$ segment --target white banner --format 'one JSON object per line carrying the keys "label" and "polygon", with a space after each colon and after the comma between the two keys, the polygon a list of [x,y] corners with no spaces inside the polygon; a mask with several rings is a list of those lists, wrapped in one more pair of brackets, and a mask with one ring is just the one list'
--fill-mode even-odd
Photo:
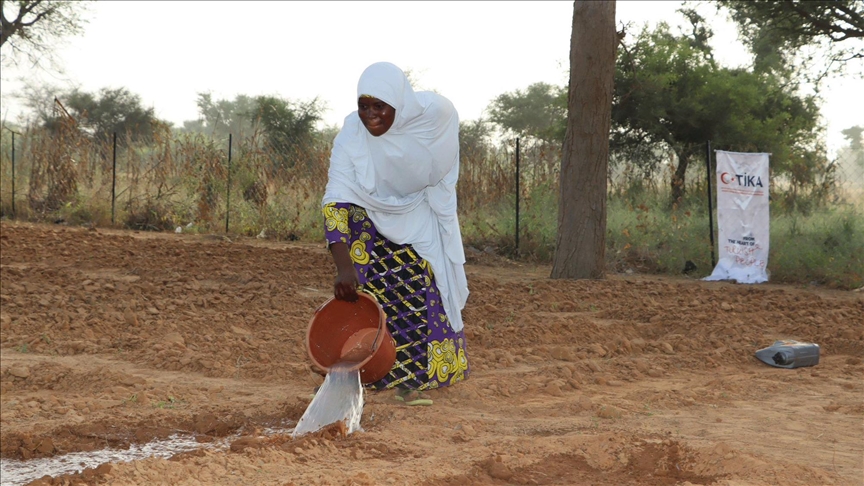
{"label": "white banner", "polygon": [[739,283],[759,283],[768,281],[768,275],[766,270],[769,250],[769,153],[744,153],[715,151],[716,156],[718,241],[719,260],[711,275],[703,280],[733,280]]}

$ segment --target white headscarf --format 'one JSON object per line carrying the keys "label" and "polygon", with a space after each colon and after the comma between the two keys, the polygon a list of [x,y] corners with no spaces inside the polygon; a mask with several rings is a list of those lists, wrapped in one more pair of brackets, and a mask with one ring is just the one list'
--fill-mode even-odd
{"label": "white headscarf", "polygon": [[346,117],[343,127],[335,139],[323,203],[348,202],[363,207],[381,235],[398,244],[411,244],[420,256],[431,265],[446,313],[453,329],[459,332],[463,327],[461,312],[469,295],[464,270],[464,253],[457,214],[456,185],[459,168],[458,114],[450,101],[434,92],[414,92],[406,76],[396,65],[382,62],[369,66],[360,77],[357,96],[367,95],[380,99],[395,108],[395,118],[390,130],[378,137],[371,135],[362,123],[356,111]]}

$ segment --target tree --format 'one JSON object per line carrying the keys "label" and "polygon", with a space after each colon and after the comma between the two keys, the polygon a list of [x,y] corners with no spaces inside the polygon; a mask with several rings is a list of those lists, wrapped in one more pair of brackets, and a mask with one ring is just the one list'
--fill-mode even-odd
{"label": "tree", "polygon": [[0,0],[0,51],[2,55],[0,61],[3,65],[16,64],[24,57],[33,65],[38,67],[44,61],[53,62],[53,53],[61,39],[80,34],[86,21],[82,16],[89,6],[87,1],[9,0]]}
{"label": "tree", "polygon": [[809,1],[741,0],[720,0],[718,8],[727,8],[731,17],[738,25],[743,38],[755,56],[754,69],[758,72],[787,69],[792,63],[793,56],[806,46],[821,45],[827,48],[828,54],[827,66],[838,63],[842,66],[847,60],[864,58],[861,41],[864,37],[864,2],[856,0]]}
{"label": "tree", "polygon": [[500,126],[507,132],[513,135],[524,137],[531,137],[549,143],[555,143],[559,145],[563,143],[566,129],[567,113],[567,91],[565,87],[556,86],[541,82],[530,85],[525,91],[517,90],[499,95],[493,100],[488,108],[490,121]]}
{"label": "tree", "polygon": [[855,171],[864,170],[864,143],[864,139],[862,139],[862,133],[864,133],[864,128],[858,125],[845,129],[841,132],[849,142],[849,146],[847,150],[850,152],[850,156],[854,164],[858,166]]}
{"label": "tree", "polygon": [[118,140],[126,140],[127,134],[130,141],[150,138],[158,121],[155,116],[153,108],[143,108],[140,96],[131,92],[125,88],[102,88],[96,93],[92,93],[74,89],[67,93],[58,95],[72,116],[79,120],[79,124],[92,130],[97,139],[107,141],[114,133],[118,133]]}
{"label": "tree", "polygon": [[317,98],[307,102],[296,102],[273,96],[259,96],[254,99],[255,103],[255,110],[249,114],[257,125],[261,127],[270,149],[274,155],[274,164],[289,167],[293,167],[297,159],[307,152],[311,143],[315,141],[315,125],[320,120],[323,107]]}
{"label": "tree", "polygon": [[276,151],[285,153],[301,145],[310,143],[318,137],[316,126],[325,107],[317,98],[306,102],[298,102],[275,96],[263,96],[251,97],[241,94],[236,96],[234,100],[214,100],[210,93],[199,93],[197,102],[200,118],[194,121],[184,121],[184,130],[201,133],[208,133],[212,136],[226,137],[230,134],[237,138],[260,130],[269,146]]}
{"label": "tree", "polygon": [[184,121],[184,130],[189,132],[206,133],[212,136],[223,138],[231,134],[235,137],[242,137],[252,132],[252,115],[257,107],[255,100],[251,97],[241,94],[236,96],[234,100],[213,100],[211,93],[198,93],[196,103],[200,116],[198,120],[190,121]]}
{"label": "tree", "polygon": [[460,158],[481,161],[487,159],[491,151],[491,147],[490,142],[492,134],[492,130],[487,121],[481,118],[474,120],[460,121],[459,128]]}
{"label": "tree", "polygon": [[864,149],[864,145],[862,145],[862,133],[864,133],[864,128],[858,125],[842,130],[841,132],[848,141],[849,139],[850,149],[858,151]]}
{"label": "tree", "polygon": [[108,140],[114,132],[118,132],[118,141],[125,143],[127,133],[132,141],[150,137],[157,124],[166,124],[155,117],[153,108],[144,108],[139,95],[132,93],[125,88],[102,88],[96,93],[83,91],[78,88],[62,89],[52,86],[25,86],[23,97],[25,105],[30,109],[35,122],[45,128],[56,131],[60,125],[60,121],[68,115],[74,121],[76,126],[103,141]]}
{"label": "tree", "polygon": [[[631,44],[623,47],[616,72],[613,112],[613,150],[617,153],[673,150],[677,160],[671,180],[671,203],[679,202],[685,193],[685,177],[692,160],[702,157],[706,141],[711,140],[714,148],[741,151],[763,151],[772,153],[772,169],[777,173],[793,174],[793,182],[803,186],[813,181],[814,174],[825,160],[816,141],[818,133],[818,106],[814,97],[798,96],[783,76],[771,73],[756,73],[741,69],[721,68],[716,64],[706,40],[712,36],[699,16],[688,16],[693,24],[691,35],[673,35],[666,24],[660,24],[652,31],[644,29]],[[649,168],[653,168],[655,160],[649,159]]]}
{"label": "tree", "polygon": [[568,118],[561,166],[558,226],[555,254],[551,278],[602,278],[605,274],[606,195],[610,127],[616,52],[619,39],[615,29],[615,1],[584,1],[576,0],[574,4],[570,56],[570,79],[568,97]]}

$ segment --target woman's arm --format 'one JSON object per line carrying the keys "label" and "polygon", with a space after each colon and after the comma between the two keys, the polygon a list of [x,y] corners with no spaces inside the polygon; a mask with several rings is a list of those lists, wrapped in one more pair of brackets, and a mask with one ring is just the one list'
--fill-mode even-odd
{"label": "woman's arm", "polygon": [[349,221],[350,203],[329,203],[324,205],[322,209],[325,223],[325,238],[336,266],[337,272],[334,284],[334,297],[338,299],[353,302],[357,300],[356,290],[359,285],[359,278],[350,255],[350,238],[351,230]]}
{"label": "woman's arm", "polygon": [[349,247],[347,243],[339,242],[330,243],[330,251],[337,269],[337,274],[334,284],[334,295],[336,299],[351,302],[358,300],[357,289],[359,285],[359,279],[349,252]]}

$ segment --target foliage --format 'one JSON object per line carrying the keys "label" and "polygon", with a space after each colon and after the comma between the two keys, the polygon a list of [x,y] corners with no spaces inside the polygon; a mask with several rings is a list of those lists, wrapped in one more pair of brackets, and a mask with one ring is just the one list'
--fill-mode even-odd
{"label": "foliage", "polygon": [[[767,72],[787,69],[793,62],[794,56],[807,46],[822,45],[828,49],[828,66],[837,63],[841,65],[850,60],[864,58],[864,51],[860,42],[864,37],[864,4],[859,0],[810,1],[734,0],[720,0],[717,7],[727,9],[731,17],[738,25],[743,38],[755,56],[754,69],[758,72]],[[800,74],[807,70],[799,70]]]}
{"label": "foliage", "polygon": [[131,92],[125,88],[102,88],[96,93],[87,92],[76,88],[64,89],[48,85],[30,85],[25,87],[22,97],[25,105],[30,109],[35,122],[43,127],[55,132],[61,129],[61,124],[71,122],[74,126],[102,142],[110,140],[115,131],[118,135],[118,143],[125,144],[127,139],[136,140],[151,138],[155,131],[167,129],[168,124],[155,117],[153,108],[143,108],[140,96]]}
{"label": "foliage", "polygon": [[864,171],[864,147],[862,133],[864,133],[864,128],[858,126],[855,126],[842,130],[842,133],[847,140],[849,140],[849,149],[851,152],[851,157],[854,165],[857,165],[859,170]]}
{"label": "foliage", "polygon": [[[818,144],[818,107],[814,97],[798,96],[779,76],[720,67],[714,61],[706,41],[712,34],[691,11],[694,30],[690,36],[671,34],[666,24],[660,24],[654,31],[643,30],[630,45],[625,44],[618,60],[613,107],[613,149],[621,155],[640,151],[660,153],[666,147],[673,149],[677,162],[672,179],[672,201],[678,200],[684,195],[686,171],[691,161],[704,153],[705,144],[709,139],[715,149],[739,151],[758,151],[772,153],[772,168],[777,173],[789,175],[791,185],[801,186],[814,183],[817,174],[827,166],[824,150]],[[646,173],[655,170],[657,159],[649,160],[653,163],[646,168]]]}
{"label": "foliage", "polygon": [[213,100],[212,95],[208,93],[199,93],[197,102],[200,118],[194,121],[185,121],[181,132],[205,134],[212,137],[225,138],[230,134],[238,141],[248,136],[255,140],[256,148],[260,149],[265,145],[269,148],[267,152],[271,157],[271,164],[292,166],[296,161],[304,158],[304,153],[311,145],[321,142],[329,143],[336,136],[332,127],[319,132],[315,126],[320,120],[325,106],[317,98],[303,103],[275,96],[263,96],[251,97],[240,94],[233,100]]}
{"label": "foliage", "polygon": [[487,121],[482,119],[467,121],[460,121],[459,130],[460,154],[461,158],[477,158],[486,159],[491,151],[491,140],[493,129]]}
{"label": "foliage", "polygon": [[[739,151],[763,151],[772,153],[772,169],[795,195],[828,181],[829,164],[824,149],[818,142],[821,130],[816,96],[801,96],[783,73],[763,72],[721,67],[715,62],[709,42],[714,34],[695,10],[680,11],[691,23],[687,34],[674,35],[664,23],[651,30],[646,27],[629,42],[621,44],[616,70],[610,169],[620,171],[625,161],[638,161],[637,170],[631,176],[646,181],[661,172],[664,163],[671,163],[672,201],[680,200],[686,192],[687,171],[694,160],[704,160],[706,142],[710,140],[715,149]],[[526,89],[502,94],[489,105],[490,121],[509,134],[526,136],[530,139],[561,142],[566,124],[566,96],[564,88],[537,83]]]}
{"label": "foliage", "polygon": [[[285,167],[271,167],[268,146],[258,148],[251,137],[239,139],[233,155],[229,205],[227,178],[227,146],[222,139],[187,133],[165,139],[139,140],[117,154],[116,226],[147,230],[173,231],[179,225],[184,233],[223,232],[226,217],[230,212],[230,234],[280,240],[319,241],[322,233],[320,203],[327,176],[328,144],[315,144],[308,156],[312,163]],[[669,184],[651,185],[636,179],[631,184],[615,185],[608,198],[606,263],[609,271],[680,274],[689,259],[699,268],[692,276],[707,275],[711,271],[708,241],[708,216],[704,198],[704,186],[693,186],[678,206],[668,207]],[[102,150],[93,138],[62,137],[42,129],[23,129],[16,138],[17,218],[67,224],[111,226],[111,163],[103,164],[95,154]],[[847,288],[861,287],[864,235],[862,209],[838,204],[831,208],[812,207],[809,213],[781,211],[783,198],[773,198],[771,210],[771,254],[769,260],[772,281],[810,283]],[[514,146],[488,143],[486,156],[463,157],[459,185],[459,215],[465,245],[468,258],[486,255],[514,256],[515,208]],[[551,260],[556,236],[558,186],[553,173],[540,179],[524,178],[521,186],[519,259],[548,264]],[[63,203],[52,206],[25,197],[31,177],[47,172],[30,170],[33,163],[45,167],[55,162],[54,198]],[[10,217],[10,154],[8,133],[0,154],[0,206],[5,217]],[[242,197],[247,182],[262,179],[269,197],[260,203]],[[521,154],[525,164],[544,155],[538,151],[526,150]],[[38,198],[50,201],[51,185],[43,180]],[[59,196],[72,180],[75,191],[61,201]],[[468,121],[467,126],[483,125]]]}
{"label": "foliage", "polygon": [[864,128],[856,125],[852,127],[845,129],[841,132],[847,140],[849,140],[851,150],[860,151],[864,149],[864,145],[862,145],[862,133],[864,133]]}
{"label": "foliage", "polygon": [[500,126],[509,134],[515,136],[530,137],[550,143],[563,144],[566,129],[567,107],[567,88],[540,82],[528,86],[524,91],[518,90],[501,94],[492,101],[488,108],[490,121]]}
{"label": "foliage", "polygon": [[861,169],[864,169],[864,144],[861,143],[864,139],[861,135],[864,131],[860,126],[856,125],[856,126],[848,128],[842,131],[843,135],[849,142],[849,149],[852,151],[855,162]]}
{"label": "foliage", "polygon": [[296,159],[293,155],[301,153],[307,149],[314,140],[315,125],[320,120],[323,107],[317,98],[307,102],[294,102],[274,96],[257,96],[255,100],[255,111],[250,114],[265,134],[269,146],[275,154],[274,164],[292,166]]}
{"label": "foliage", "polygon": [[144,108],[139,95],[132,93],[125,88],[101,88],[98,93],[91,93],[75,89],[65,94],[60,94],[59,98],[65,98],[65,106],[73,117],[79,120],[80,125],[90,128],[99,140],[109,140],[114,132],[120,136],[125,135],[134,140],[151,137],[155,127],[159,122],[155,117],[153,108]]}
{"label": "foliage", "polygon": [[10,0],[0,0],[0,51],[2,55],[0,62],[4,66],[18,63],[25,60],[34,66],[40,66],[44,62],[53,63],[54,58],[53,53],[58,47],[58,42],[63,38],[80,34],[86,21],[83,16],[89,7],[88,1]]}
{"label": "foliage", "polygon": [[838,288],[852,289],[861,287],[864,282],[864,217],[852,207],[827,208],[811,215],[789,214],[772,218],[769,264],[772,280],[777,282],[815,284]]}
{"label": "foliage", "polygon": [[200,133],[219,138],[227,138],[230,133],[239,138],[250,134],[252,130],[252,121],[249,116],[255,109],[255,103],[252,97],[240,94],[233,100],[213,100],[211,93],[198,93],[196,103],[200,116],[198,120],[184,121],[183,131],[194,133]]}

